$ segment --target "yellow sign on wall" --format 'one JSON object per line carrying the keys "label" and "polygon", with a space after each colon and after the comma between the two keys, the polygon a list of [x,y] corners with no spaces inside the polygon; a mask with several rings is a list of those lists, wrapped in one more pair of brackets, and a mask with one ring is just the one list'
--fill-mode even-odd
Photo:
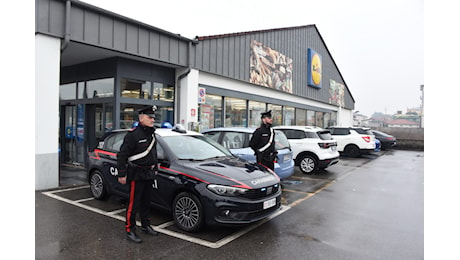
{"label": "yellow sign on wall", "polygon": [[322,86],[322,58],[320,54],[309,48],[308,51],[308,86],[314,87],[317,88],[321,88]]}

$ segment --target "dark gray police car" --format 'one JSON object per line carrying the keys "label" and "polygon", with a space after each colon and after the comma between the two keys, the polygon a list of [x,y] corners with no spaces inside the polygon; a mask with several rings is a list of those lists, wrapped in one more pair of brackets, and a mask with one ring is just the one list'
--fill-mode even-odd
{"label": "dark gray police car", "polygon": [[[252,223],[267,217],[276,211],[281,205],[281,191],[280,180],[274,172],[260,165],[245,160],[232,155],[229,150],[212,140],[199,133],[186,130],[178,126],[171,129],[160,128],[156,130],[157,147],[159,170],[153,185],[154,190],[151,202],[152,206],[165,210],[171,213],[176,225],[184,231],[193,232],[200,230],[204,225],[235,225]],[[126,134],[130,130],[115,130],[105,135],[96,148],[88,152],[89,165],[88,170],[88,179],[92,195],[97,199],[104,199],[111,194],[116,194],[128,198],[128,185],[121,185],[117,180],[116,156]]]}

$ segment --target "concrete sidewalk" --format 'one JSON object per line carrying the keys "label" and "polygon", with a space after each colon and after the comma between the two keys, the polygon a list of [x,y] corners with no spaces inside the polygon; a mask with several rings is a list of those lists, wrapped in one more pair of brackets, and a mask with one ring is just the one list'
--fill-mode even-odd
{"label": "concrete sidewalk", "polygon": [[68,165],[62,165],[60,166],[59,175],[59,186],[64,186],[62,187],[71,186],[76,186],[88,184],[87,177],[87,173],[85,168]]}

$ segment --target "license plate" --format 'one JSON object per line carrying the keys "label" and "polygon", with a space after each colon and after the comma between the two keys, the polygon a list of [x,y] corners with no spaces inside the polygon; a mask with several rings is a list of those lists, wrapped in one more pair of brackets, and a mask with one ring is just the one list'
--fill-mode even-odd
{"label": "license plate", "polygon": [[267,209],[276,205],[276,198],[274,198],[263,202],[263,209]]}

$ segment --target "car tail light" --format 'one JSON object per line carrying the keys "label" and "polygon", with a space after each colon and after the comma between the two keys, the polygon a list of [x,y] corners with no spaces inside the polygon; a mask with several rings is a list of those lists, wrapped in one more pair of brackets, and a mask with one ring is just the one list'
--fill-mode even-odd
{"label": "car tail light", "polygon": [[326,143],[318,143],[319,147],[325,149],[326,149],[330,146]]}
{"label": "car tail light", "polygon": [[335,146],[335,144],[331,143],[318,143],[319,147],[325,149],[332,147],[330,146]]}
{"label": "car tail light", "polygon": [[364,136],[362,137],[364,141],[369,143],[370,141],[370,136]]}
{"label": "car tail light", "polygon": [[391,141],[395,139],[392,137],[388,137],[385,139],[390,140],[391,140]]}

